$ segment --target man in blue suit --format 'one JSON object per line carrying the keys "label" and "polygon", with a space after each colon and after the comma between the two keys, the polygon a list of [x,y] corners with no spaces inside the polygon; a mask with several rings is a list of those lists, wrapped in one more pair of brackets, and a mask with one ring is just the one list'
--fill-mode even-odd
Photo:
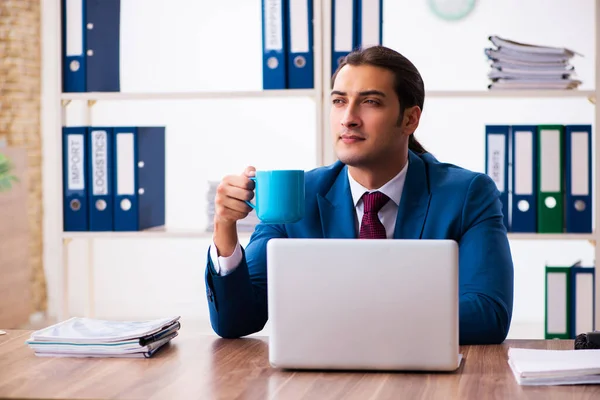
{"label": "man in blue suit", "polygon": [[[251,209],[244,201],[252,198],[254,168],[248,167],[242,175],[226,176],[218,187],[215,202],[215,231],[209,251],[205,278],[212,328],[221,337],[236,338],[260,331],[267,321],[266,244],[271,238],[337,238],[454,239],[459,245],[459,328],[461,344],[500,344],[506,337],[511,321],[513,301],[513,265],[497,187],[488,176],[438,161],[422,147],[413,135],[418,126],[424,102],[424,86],[419,72],[409,60],[391,49],[377,46],[351,53],[334,73],[330,118],[335,150],[339,161],[330,166],[315,169],[305,173],[306,190],[305,217],[297,223],[278,225],[258,224],[245,250],[239,244],[235,222],[246,217]],[[364,273],[377,273],[377,266],[373,265]]]}

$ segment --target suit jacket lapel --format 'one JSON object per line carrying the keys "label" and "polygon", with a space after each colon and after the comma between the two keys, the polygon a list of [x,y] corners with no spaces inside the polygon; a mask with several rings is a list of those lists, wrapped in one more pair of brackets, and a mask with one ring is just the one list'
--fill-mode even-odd
{"label": "suit jacket lapel", "polygon": [[356,216],[347,175],[347,166],[344,166],[340,171],[336,179],[328,192],[323,196],[319,193],[317,196],[319,211],[324,238],[357,238],[355,223]]}
{"label": "suit jacket lapel", "polygon": [[424,163],[419,157],[409,150],[409,165],[402,195],[399,206],[394,235],[395,239],[420,239],[422,234],[426,217],[429,207],[431,195],[429,189],[429,182]]}

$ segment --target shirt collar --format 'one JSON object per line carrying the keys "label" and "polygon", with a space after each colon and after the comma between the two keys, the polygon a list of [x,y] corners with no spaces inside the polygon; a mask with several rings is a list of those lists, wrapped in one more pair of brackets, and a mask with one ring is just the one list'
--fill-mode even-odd
{"label": "shirt collar", "polygon": [[348,177],[354,206],[356,207],[364,193],[367,192],[379,191],[388,196],[398,207],[399,205],[406,177],[408,166],[408,158],[407,162],[401,171],[394,177],[378,189],[370,190],[367,189],[356,181],[351,175],[348,168]]}

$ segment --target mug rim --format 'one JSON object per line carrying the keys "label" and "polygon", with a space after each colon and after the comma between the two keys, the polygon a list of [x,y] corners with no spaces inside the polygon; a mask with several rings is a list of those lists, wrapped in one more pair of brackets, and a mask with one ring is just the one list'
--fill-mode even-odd
{"label": "mug rim", "polygon": [[306,172],[304,170],[296,169],[284,169],[286,170],[278,169],[274,169],[272,170],[258,170],[254,171],[258,174],[259,173],[265,173],[284,172],[293,172],[302,173]]}

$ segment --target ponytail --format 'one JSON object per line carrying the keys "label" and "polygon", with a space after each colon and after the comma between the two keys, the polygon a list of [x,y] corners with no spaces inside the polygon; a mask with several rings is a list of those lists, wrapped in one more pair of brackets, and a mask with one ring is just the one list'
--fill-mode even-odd
{"label": "ponytail", "polygon": [[417,154],[422,154],[427,153],[427,151],[414,136],[414,134],[411,134],[409,138],[409,150],[411,150]]}

